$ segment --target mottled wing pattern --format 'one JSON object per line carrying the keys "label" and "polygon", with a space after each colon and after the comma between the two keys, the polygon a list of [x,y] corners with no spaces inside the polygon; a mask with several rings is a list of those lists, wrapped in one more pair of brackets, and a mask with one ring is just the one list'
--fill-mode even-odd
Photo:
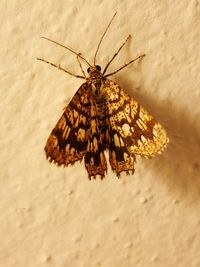
{"label": "mottled wing pattern", "polygon": [[107,169],[106,159],[103,152],[105,149],[103,137],[101,129],[95,101],[92,94],[91,85],[85,82],[79,89],[74,96],[66,108],[63,114],[48,138],[45,150],[47,157],[50,161],[53,161],[59,165],[64,165],[66,166],[84,158],[86,168],[88,172],[89,178],[94,177],[99,174],[103,178]]}
{"label": "mottled wing pattern", "polygon": [[81,160],[84,156],[86,152],[87,143],[87,135],[90,125],[90,120],[89,122],[90,114],[90,101],[89,99],[90,95],[90,91],[87,83],[83,83],[76,93],[66,108],[63,114],[48,138],[45,148],[46,155],[49,160],[53,161],[59,165],[63,164],[64,165],[72,164],[78,160]]}
{"label": "mottled wing pattern", "polygon": [[104,91],[106,102],[108,118],[108,123],[110,139],[109,141],[110,147],[110,162],[111,166],[118,174],[122,171],[133,170],[134,168],[133,163],[134,165],[135,154],[147,157],[153,156],[161,151],[168,142],[168,138],[166,132],[159,123],[157,123],[151,115],[150,115],[120,87],[112,81],[106,79],[104,83]]}
{"label": "mottled wing pattern", "polygon": [[90,104],[91,102],[90,115],[89,125],[88,136],[88,141],[86,150],[85,161],[85,166],[88,172],[89,178],[94,177],[94,179],[96,175],[100,175],[102,179],[104,177],[107,170],[107,165],[104,153],[104,151],[106,148],[104,137],[104,133],[101,127],[101,119],[98,113],[97,112],[97,107],[96,102],[93,95],[91,93],[90,95]]}

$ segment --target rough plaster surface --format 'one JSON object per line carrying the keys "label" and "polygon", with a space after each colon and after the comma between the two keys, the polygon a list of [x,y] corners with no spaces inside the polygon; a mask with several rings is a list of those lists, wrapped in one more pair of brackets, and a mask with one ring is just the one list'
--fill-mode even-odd
{"label": "rough plaster surface", "polygon": [[[0,19],[1,43],[0,47],[1,65],[0,75],[1,89],[0,115],[1,113],[0,151],[0,267],[41,267],[45,266],[66,267],[122,266],[153,267],[195,267],[200,266],[200,90],[200,48],[200,3],[196,0],[139,1],[119,0],[106,1],[70,0],[51,1],[29,0],[8,1],[1,0],[0,5],[1,15]],[[110,70],[114,70],[125,62],[145,52],[148,56],[139,64],[132,66],[112,78],[123,87],[166,127],[171,141],[165,153],[151,160],[137,159],[135,174],[117,179],[109,169],[107,179],[89,181],[83,165],[78,163],[72,167],[62,168],[50,164],[45,158],[43,147],[50,132],[61,114],[65,101],[69,101],[82,82],[36,60],[38,56],[61,64],[76,73],[80,70],[73,54],[38,37],[46,36],[67,45],[84,54],[91,61],[95,48],[105,26],[115,11],[119,12],[102,45],[98,58],[98,64],[104,65],[129,33],[133,36],[132,40],[113,63]]]}

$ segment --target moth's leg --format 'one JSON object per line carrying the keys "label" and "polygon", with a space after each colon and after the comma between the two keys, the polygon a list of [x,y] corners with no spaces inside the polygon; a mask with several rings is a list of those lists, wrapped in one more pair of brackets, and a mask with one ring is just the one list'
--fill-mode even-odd
{"label": "moth's leg", "polygon": [[136,58],[125,64],[117,70],[104,76],[105,77],[107,77],[117,73],[123,69],[131,64],[137,60],[144,57],[146,55],[144,54],[142,55],[141,55]]}
{"label": "moth's leg", "polygon": [[119,48],[117,51],[110,60],[107,64],[103,72],[103,76],[104,75],[109,66],[115,58],[119,53],[120,51],[131,37],[131,36],[130,34]]}
{"label": "moth's leg", "polygon": [[82,67],[82,65],[80,59],[81,54],[78,54],[77,57],[78,62],[83,75],[86,80],[86,75]]}
{"label": "moth's leg", "polygon": [[68,74],[77,78],[85,79],[85,77],[83,76],[77,75],[73,73],[72,73],[69,71],[60,66],[60,65],[61,64],[57,65],[54,63],[48,61],[44,59],[38,58],[37,59],[46,63],[53,66],[54,67],[59,69],[60,70],[64,71],[65,73],[69,73]]}

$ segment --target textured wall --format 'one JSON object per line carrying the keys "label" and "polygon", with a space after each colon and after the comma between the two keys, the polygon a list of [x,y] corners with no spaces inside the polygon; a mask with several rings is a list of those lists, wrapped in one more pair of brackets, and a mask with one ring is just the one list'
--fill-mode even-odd
{"label": "textured wall", "polygon": [[[0,135],[0,267],[41,267],[46,266],[63,267],[98,266],[177,267],[200,266],[200,99],[200,63],[199,56],[200,28],[199,24],[200,6],[199,0],[135,1],[124,0],[100,1],[95,0],[25,1],[9,1],[1,0],[0,6],[1,14],[0,20],[1,38],[0,52],[1,60],[0,80],[1,84],[0,97],[1,130]],[[137,159],[135,175],[117,177],[109,170],[106,179],[89,181],[83,163],[65,168],[57,167],[46,160],[43,148],[50,132],[62,113],[62,109],[83,82],[36,60],[39,56],[63,65],[74,72],[79,72],[79,67],[73,54],[39,37],[46,36],[67,45],[84,54],[90,61],[94,55],[95,48],[103,30],[116,10],[117,16],[102,45],[98,58],[98,65],[105,64],[128,34],[132,34],[132,40],[112,64],[110,70],[114,70],[125,62],[143,53],[148,54],[141,63],[129,67],[112,78],[123,87],[166,127],[171,141],[166,151],[152,160]]]}

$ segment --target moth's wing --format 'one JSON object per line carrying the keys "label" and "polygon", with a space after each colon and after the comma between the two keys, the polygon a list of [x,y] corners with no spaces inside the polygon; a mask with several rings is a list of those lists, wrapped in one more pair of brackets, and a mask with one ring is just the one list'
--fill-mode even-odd
{"label": "moth's wing", "polygon": [[[117,111],[116,109],[116,113],[112,105],[117,105],[119,100],[115,97],[114,99],[113,91],[116,89],[113,87],[117,86],[111,81],[106,79],[104,81],[102,89],[106,104],[106,119],[107,129],[105,135],[105,140],[109,154],[109,160],[112,170],[119,176],[122,171],[124,171],[127,173],[131,172],[133,173],[134,172],[134,168],[135,156],[131,154],[127,145],[125,142],[125,139],[119,132],[120,125],[124,122],[121,121],[121,114],[117,119]],[[112,115],[116,119],[114,120],[112,119]],[[119,107],[121,103],[119,101]]]}
{"label": "moth's wing", "polygon": [[114,139],[113,140],[115,147],[119,148],[119,144],[124,144],[132,155],[138,154],[147,157],[151,157],[160,152],[164,149],[169,140],[166,133],[165,129],[146,111],[131,97],[121,88],[111,80],[106,80],[104,85],[106,97],[106,101],[108,116],[108,123],[110,126],[111,132],[113,132]]}
{"label": "moth's wing", "polygon": [[107,165],[104,153],[106,146],[104,137],[104,133],[101,126],[101,119],[98,114],[97,109],[96,102],[93,96],[93,94],[90,94],[90,105],[91,103],[90,110],[89,126],[88,133],[88,139],[85,157],[84,159],[85,161],[85,166],[88,172],[88,173],[90,180],[92,176],[95,179],[96,175],[100,175],[102,179],[104,177],[106,172],[107,172]]}
{"label": "moth's wing", "polygon": [[108,127],[108,131],[109,135],[108,140],[109,160],[112,170],[119,176],[122,171],[124,171],[129,174],[129,171],[134,172],[134,168],[135,156],[129,152],[128,148],[124,142],[123,138],[120,135],[111,125],[109,126]]}
{"label": "moth's wing", "polygon": [[65,110],[55,127],[52,131],[47,141],[45,148],[46,155],[49,160],[55,162],[59,165],[63,164],[64,165],[72,164],[78,160],[81,160],[84,156],[86,152],[87,142],[87,132],[90,126],[89,127],[90,108],[89,95],[90,91],[89,90],[88,83],[84,83],[78,90],[68,105]]}

